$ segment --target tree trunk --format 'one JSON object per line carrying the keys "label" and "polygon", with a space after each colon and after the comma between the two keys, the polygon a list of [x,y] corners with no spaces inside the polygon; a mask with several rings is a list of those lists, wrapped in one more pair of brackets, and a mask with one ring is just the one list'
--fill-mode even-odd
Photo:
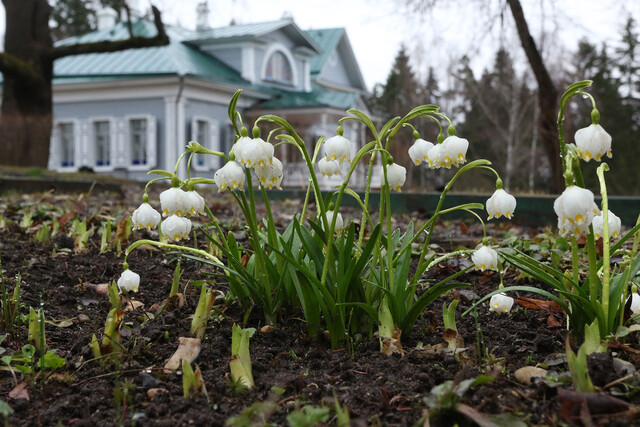
{"label": "tree trunk", "polygon": [[564,188],[559,142],[557,138],[557,123],[558,93],[530,32],[519,0],[507,0],[516,24],[519,37],[538,84],[538,103],[539,113],[538,118],[539,136],[550,164],[553,181],[553,189],[559,194]]}
{"label": "tree trunk", "polygon": [[50,6],[46,0],[3,0],[6,16],[5,54],[12,56],[14,60],[3,68],[2,107],[0,115],[0,145],[2,149],[1,164],[20,166],[31,166],[46,167],[49,154],[49,143],[52,120],[52,93],[51,86],[53,62],[49,55],[52,45],[49,29]]}

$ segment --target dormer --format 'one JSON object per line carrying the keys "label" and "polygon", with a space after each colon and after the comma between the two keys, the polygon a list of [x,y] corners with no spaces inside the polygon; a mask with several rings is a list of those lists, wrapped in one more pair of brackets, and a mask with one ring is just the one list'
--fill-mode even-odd
{"label": "dormer", "polygon": [[314,41],[289,18],[263,23],[234,25],[197,32],[197,38],[188,41],[188,43],[198,46],[201,50],[219,59],[239,72],[243,78],[256,85],[270,86],[293,91],[311,91],[311,58],[321,54],[321,50]]}

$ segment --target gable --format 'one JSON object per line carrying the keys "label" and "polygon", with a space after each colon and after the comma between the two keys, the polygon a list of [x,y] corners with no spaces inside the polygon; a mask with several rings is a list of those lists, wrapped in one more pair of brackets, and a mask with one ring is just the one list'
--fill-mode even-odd
{"label": "gable", "polygon": [[331,88],[339,88],[345,90],[354,90],[364,92],[368,91],[344,28],[330,28],[326,29],[310,30],[306,33],[322,48],[322,54],[311,59],[311,77],[319,84]]}

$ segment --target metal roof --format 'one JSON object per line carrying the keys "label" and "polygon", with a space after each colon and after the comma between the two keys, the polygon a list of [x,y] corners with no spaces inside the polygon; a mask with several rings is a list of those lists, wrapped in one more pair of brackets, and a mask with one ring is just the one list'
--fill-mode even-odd
{"label": "metal roof", "polygon": [[330,107],[342,110],[346,110],[355,106],[361,95],[360,93],[335,91],[322,88],[316,84],[312,84],[312,92],[301,92],[281,91],[281,93],[272,99],[261,103],[261,108],[266,109],[306,108],[319,107]]}
{"label": "metal roof", "polygon": [[316,75],[321,72],[331,53],[335,51],[342,37],[345,33],[345,28],[329,28],[327,29],[306,30],[306,32],[315,42],[321,49],[322,54],[312,57],[310,61],[310,68],[312,75]]}

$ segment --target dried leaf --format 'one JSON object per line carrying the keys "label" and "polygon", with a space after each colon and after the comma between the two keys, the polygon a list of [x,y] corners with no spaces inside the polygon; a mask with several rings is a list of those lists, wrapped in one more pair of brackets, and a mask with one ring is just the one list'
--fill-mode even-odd
{"label": "dried leaf", "polygon": [[540,368],[532,366],[525,366],[515,371],[514,375],[517,380],[524,384],[531,384],[532,378],[546,378],[547,370]]}
{"label": "dried leaf", "polygon": [[185,360],[191,363],[197,358],[200,352],[201,344],[201,340],[197,338],[179,337],[179,347],[169,360],[164,367],[165,370],[170,371],[175,371],[181,367],[181,361]]}
{"label": "dried leaf", "polygon": [[400,329],[396,326],[392,334],[392,338],[382,338],[382,345],[381,352],[386,355],[391,355],[395,353],[399,353],[400,355],[404,356],[404,351],[400,339],[401,333]]}
{"label": "dried leaf", "polygon": [[8,397],[11,399],[24,399],[29,400],[29,395],[27,390],[28,382],[24,381],[20,383],[9,392]]}
{"label": "dried leaf", "polygon": [[554,301],[544,300],[522,297],[517,297],[515,303],[529,309],[542,310],[549,312],[558,313],[564,313],[564,311],[558,303]]}

